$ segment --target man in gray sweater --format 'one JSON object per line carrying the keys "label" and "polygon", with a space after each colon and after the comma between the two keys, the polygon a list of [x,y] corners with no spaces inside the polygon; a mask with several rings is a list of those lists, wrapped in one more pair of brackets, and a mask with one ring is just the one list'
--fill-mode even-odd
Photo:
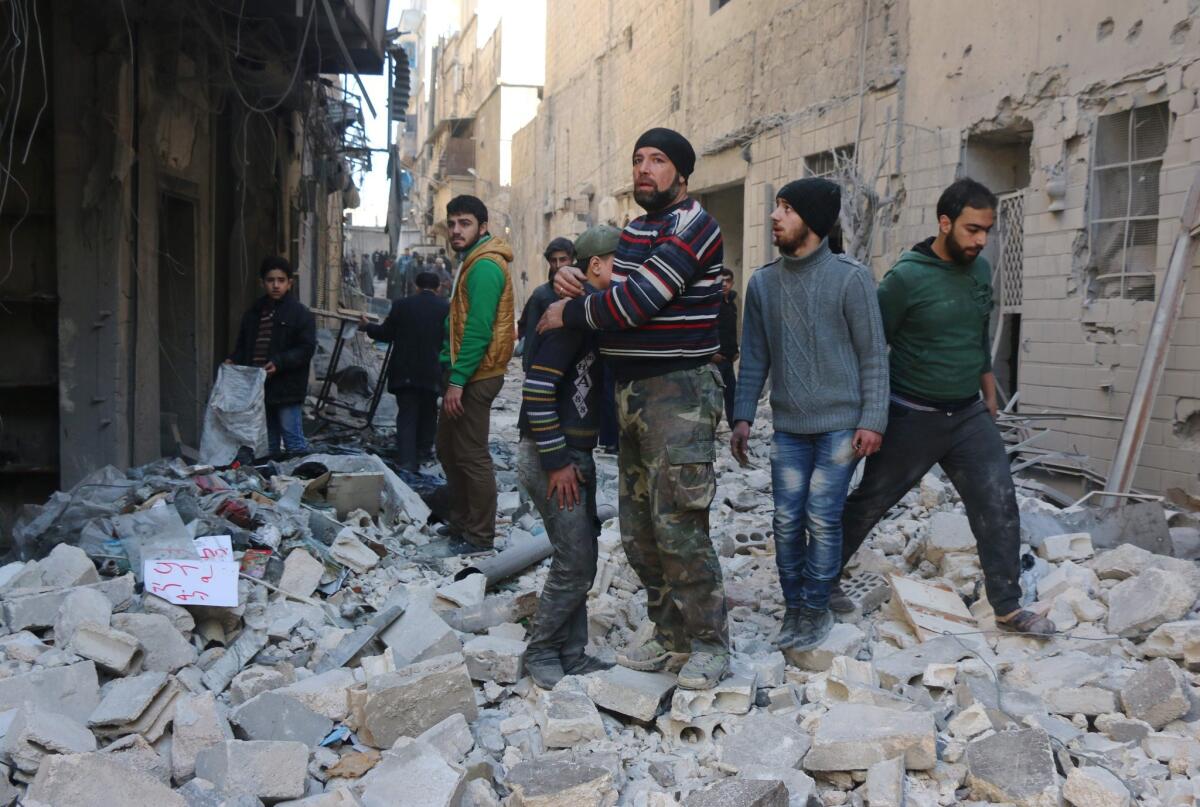
{"label": "man in gray sweater", "polygon": [[826,238],[840,211],[840,188],[825,179],[811,178],[790,182],[779,191],[771,218],[774,241],[782,256],[756,271],[748,285],[745,301],[740,374],[734,406],[733,456],[745,466],[750,431],[764,384],[770,373],[774,433],[771,453],[776,557],[786,608],[778,643],[782,649],[808,650],[820,644],[835,624],[828,600],[841,565],[842,513],[852,473],[860,459],[879,450],[887,421],[888,381],[887,347],[871,271],[848,256],[832,254]]}

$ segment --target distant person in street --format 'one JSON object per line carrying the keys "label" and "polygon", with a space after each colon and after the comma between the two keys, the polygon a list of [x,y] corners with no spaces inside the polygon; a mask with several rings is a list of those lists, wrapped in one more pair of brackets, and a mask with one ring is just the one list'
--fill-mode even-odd
{"label": "distant person in street", "polygon": [[[584,653],[588,638],[587,597],[596,575],[599,526],[596,510],[596,471],[592,453],[597,441],[600,362],[594,331],[556,328],[539,341],[525,377],[519,423],[518,471],[521,484],[537,508],[555,552],[533,621],[524,666],[537,685],[550,689],[565,675],[582,675],[613,666]],[[588,292],[606,289],[610,284],[614,254],[620,240],[620,229],[603,225],[588,229],[579,237],[576,261],[585,274]]]}
{"label": "distant person in street", "polygon": [[738,310],[736,300],[737,294],[734,288],[734,273],[728,269],[723,269],[721,274],[722,282],[722,291],[720,312],[718,318],[719,340],[719,352],[713,356],[712,360],[721,374],[724,384],[724,402],[726,419],[730,428],[734,425],[733,412],[736,383],[734,364],[739,357],[738,336]]}
{"label": "distant person in street", "polygon": [[316,328],[313,314],[290,293],[294,282],[294,273],[289,261],[277,255],[265,258],[260,267],[260,278],[265,293],[251,307],[242,318],[234,350],[227,359],[227,363],[264,368],[266,372],[265,396],[269,451],[274,455],[303,453],[309,448],[303,429],[302,406],[307,393],[310,364],[316,348]]}
{"label": "distant person in street", "polygon": [[711,358],[719,349],[718,317],[721,297],[722,240],[719,225],[687,192],[687,181],[695,166],[695,150],[681,134],[666,128],[644,131],[635,144],[632,157],[633,197],[647,212],[624,228],[614,261],[614,281],[607,291],[584,295],[581,272],[569,267],[561,268],[553,282],[562,299],[548,308],[538,329],[544,331],[558,327],[600,332],[600,352],[614,372],[619,424],[620,525],[627,557],[646,589],[648,612],[656,631],[641,645],[628,648],[617,657],[623,666],[646,671],[680,668],[677,685],[693,690],[713,687],[728,670],[730,647],[722,573],[710,536],[709,509],[715,494],[715,431],[723,410],[722,380]]}
{"label": "distant person in street", "polygon": [[408,296],[408,272],[410,260],[407,249],[404,254],[391,263],[388,274],[386,293],[388,299],[394,301]]}
{"label": "distant person in street", "polygon": [[449,304],[436,294],[439,282],[435,273],[423,272],[415,278],[419,294],[394,301],[383,324],[371,324],[364,315],[360,324],[370,338],[394,344],[387,369],[387,388],[395,397],[397,405],[396,430],[396,448],[398,465],[403,469],[413,473],[418,472],[421,461],[431,459],[438,423],[438,398],[442,385],[442,370],[439,357]]}
{"label": "distant person in street", "polygon": [[840,186],[822,178],[807,178],[783,185],[770,220],[780,257],[756,271],[748,283],[742,338],[742,359],[731,446],[733,456],[744,466],[748,464],[747,446],[763,387],[769,377],[773,428],[771,461],[776,559],[786,609],[777,642],[781,649],[811,650],[827,638],[835,622],[829,598],[841,567],[842,515],[852,475],[861,458],[878,451],[887,422],[888,394],[887,348],[871,271],[848,256],[831,253],[827,237],[840,212]]}
{"label": "distant person in street", "polygon": [[364,254],[358,280],[359,287],[363,294],[369,298],[374,296],[374,282],[373,257]]}
{"label": "distant person in street", "polygon": [[437,450],[447,481],[451,510],[444,534],[456,540],[452,547],[463,552],[493,549],[497,495],[495,472],[488,444],[491,404],[503,386],[505,370],[514,350],[514,302],[509,267],[513,254],[507,242],[488,233],[488,210],[482,201],[472,195],[453,197],[447,207],[451,247],[463,258],[453,286],[440,361],[446,372],[443,411],[437,434]]}
{"label": "distant person in street", "polygon": [[518,323],[518,339],[523,341],[522,364],[523,369],[527,374],[538,344],[539,338],[536,327],[546,308],[559,299],[553,288],[553,278],[561,267],[571,264],[575,259],[575,247],[570,239],[563,237],[555,237],[548,245],[543,254],[548,266],[548,280],[533,291],[526,303]]}
{"label": "distant person in street", "polygon": [[[1056,630],[1051,620],[1021,608],[1020,518],[1008,455],[995,421],[999,406],[990,357],[989,322],[993,301],[990,266],[981,255],[995,221],[997,198],[984,186],[968,177],[953,182],[937,201],[938,233],[903,253],[879,285],[878,298],[888,345],[891,388],[888,422],[881,450],[867,460],[861,485],[849,496],[844,513],[843,566],[847,563],[879,520],[937,463],[961,496],[977,544],[987,597],[1001,629],[1036,635],[1050,635]],[[842,610],[854,605],[843,593],[833,603]]]}

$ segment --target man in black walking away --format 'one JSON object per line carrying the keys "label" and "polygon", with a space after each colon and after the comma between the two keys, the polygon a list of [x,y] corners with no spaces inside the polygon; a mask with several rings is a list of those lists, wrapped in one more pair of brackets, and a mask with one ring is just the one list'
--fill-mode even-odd
{"label": "man in black walking away", "polygon": [[721,374],[724,384],[724,400],[726,419],[731,430],[734,424],[733,414],[736,384],[734,364],[739,355],[738,336],[738,310],[736,301],[737,293],[734,289],[734,273],[726,267],[722,272],[722,294],[718,322],[720,346],[719,351],[712,360]]}

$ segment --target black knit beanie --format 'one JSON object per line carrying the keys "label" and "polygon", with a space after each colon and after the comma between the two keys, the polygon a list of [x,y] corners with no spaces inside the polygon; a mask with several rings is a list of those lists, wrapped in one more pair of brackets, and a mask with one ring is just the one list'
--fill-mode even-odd
{"label": "black knit beanie", "polygon": [[656,148],[666,154],[681,175],[686,179],[693,173],[696,159],[694,149],[686,138],[674,130],[659,127],[648,130],[639,137],[634,147],[634,152],[643,147],[649,147]]}
{"label": "black knit beanie", "polygon": [[777,198],[785,200],[815,234],[821,238],[826,237],[838,219],[840,211],[840,189],[838,185],[828,180],[820,178],[807,178],[793,181],[783,186],[777,194]]}

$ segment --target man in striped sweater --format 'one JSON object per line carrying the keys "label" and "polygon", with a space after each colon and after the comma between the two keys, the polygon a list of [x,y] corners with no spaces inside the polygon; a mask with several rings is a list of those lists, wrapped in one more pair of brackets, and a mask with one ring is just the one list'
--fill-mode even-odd
{"label": "man in striped sweater", "polygon": [[656,628],[653,636],[617,656],[622,666],[649,671],[680,667],[678,686],[699,690],[715,685],[728,670],[729,639],[721,570],[709,534],[709,508],[715,493],[715,431],[723,410],[722,381],[711,359],[719,349],[718,318],[721,300],[722,239],[718,224],[687,192],[687,180],[695,166],[695,153],[686,139],[673,130],[658,128],[645,132],[635,144],[632,163],[634,198],[647,212],[624,228],[616,253],[612,286],[605,292],[585,295],[579,271],[564,267],[555,277],[555,290],[566,299],[549,306],[538,331],[561,327],[582,331],[599,331],[600,351],[616,379],[619,428],[620,520],[625,553],[646,589],[648,613]]}

